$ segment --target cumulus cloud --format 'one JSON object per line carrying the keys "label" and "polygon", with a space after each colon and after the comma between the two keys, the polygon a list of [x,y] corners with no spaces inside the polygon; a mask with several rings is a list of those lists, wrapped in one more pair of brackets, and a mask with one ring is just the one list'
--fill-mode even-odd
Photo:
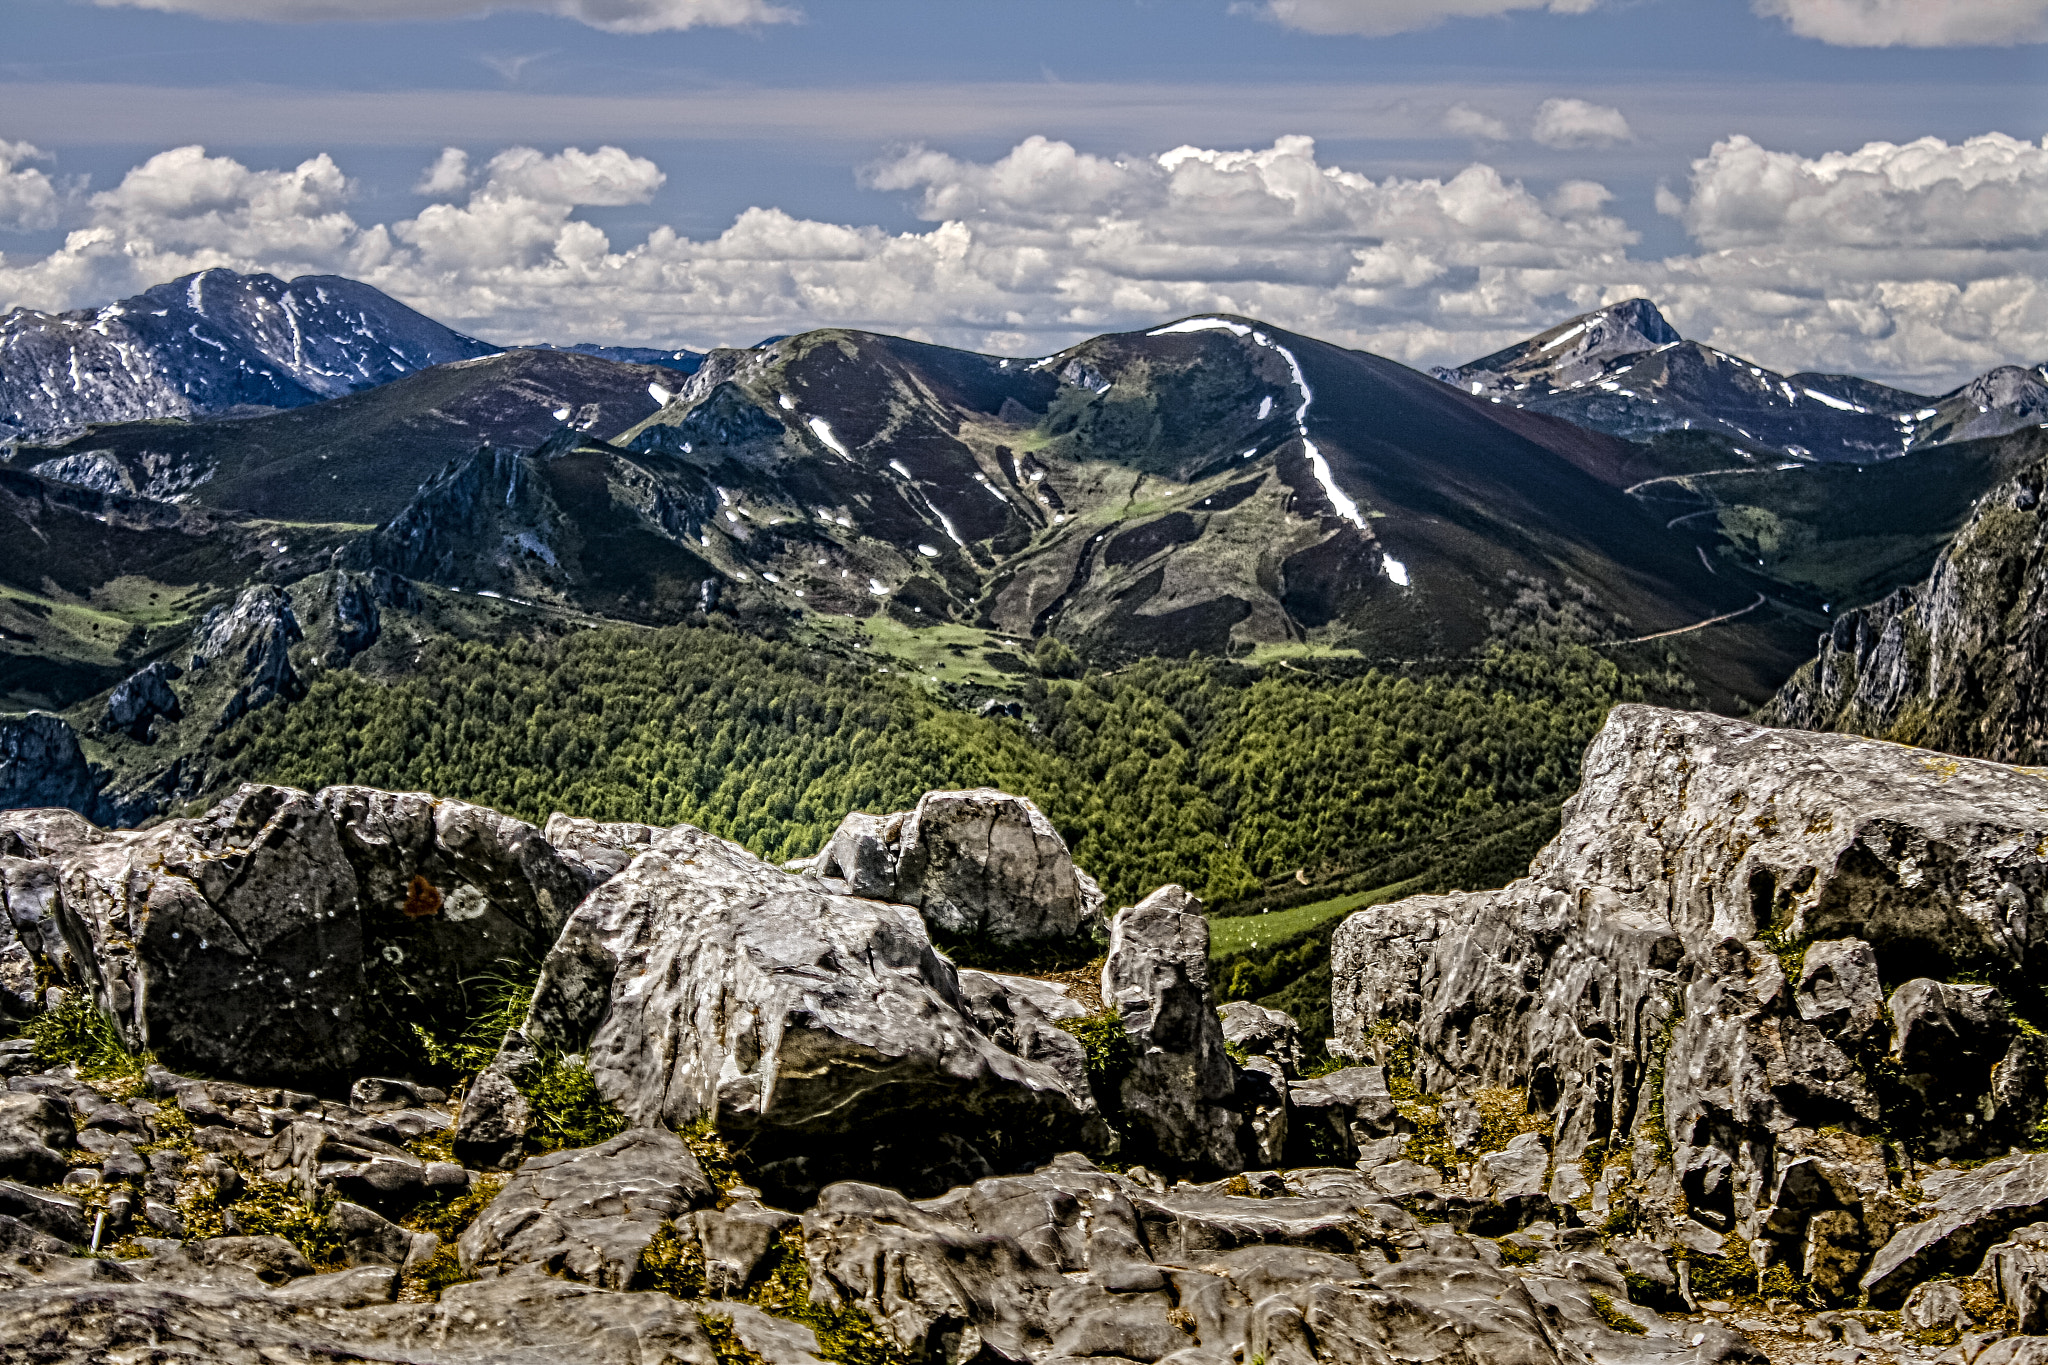
{"label": "cumulus cloud", "polygon": [[469,181],[468,157],[465,150],[448,146],[425,171],[414,187],[414,193],[438,198],[453,195],[467,188]]}
{"label": "cumulus cloud", "polygon": [[2048,0],[1752,0],[1757,13],[1786,19],[1795,34],[1840,46],[1884,47],[2000,46],[2048,41]]}
{"label": "cumulus cloud", "polygon": [[1725,139],[1693,164],[1689,197],[1666,195],[1666,204],[1705,251],[1663,263],[1654,285],[1696,332],[1773,364],[1944,379],[2048,353],[2048,147],[1992,133],[1953,145],[1932,137],[1903,145],[1875,142],[1854,151],[1809,158],[1762,148],[1744,136]]}
{"label": "cumulus cloud", "polygon": [[1517,11],[1545,11],[1564,14],[1584,14],[1596,8],[1602,0],[1267,0],[1262,4],[1242,3],[1235,8],[1256,14],[1290,28],[1323,35],[1381,36],[1433,27],[1449,19],[1498,16]]}
{"label": "cumulus cloud", "polygon": [[1503,120],[1459,103],[1446,110],[1442,120],[1445,130],[1456,135],[1484,141],[1507,141],[1511,136],[1508,126]]}
{"label": "cumulus cloud", "polygon": [[1574,98],[1551,98],[1539,106],[1531,131],[1533,140],[1546,146],[1563,149],[1602,147],[1633,139],[1633,132],[1620,110]]}
{"label": "cumulus cloud", "polygon": [[275,22],[381,21],[457,19],[506,10],[536,11],[575,20],[610,32],[637,34],[701,27],[726,27],[791,21],[799,17],[796,10],[765,0],[92,0],[101,7],[131,7],[192,14],[212,19]]}
{"label": "cumulus cloud", "polygon": [[11,142],[0,138],[0,230],[33,230],[54,226],[58,220],[59,196],[47,173],[24,163],[48,159],[48,154],[26,142]]}
{"label": "cumulus cloud", "polygon": [[[188,146],[150,157],[109,190],[70,202],[71,234],[46,257],[0,257],[0,306],[89,306],[205,266],[358,277],[451,324],[500,341],[592,339],[706,346],[825,325],[863,327],[1008,354],[1043,354],[1084,336],[1200,311],[1233,311],[1417,364],[1464,362],[1581,310],[1641,293],[1658,300],[1684,332],[1780,368],[1845,370],[1939,389],[1992,365],[2048,357],[2048,147],[1990,135],[1953,145],[1932,139],[1806,158],[1731,137],[1694,163],[1686,187],[1663,198],[1696,242],[1694,253],[1646,262],[1628,254],[1637,239],[1599,182],[1572,179],[1541,194],[1479,163],[1446,177],[1374,179],[1327,162],[1304,136],[1240,151],[1184,146],[1154,157],[1101,157],[1037,136],[986,162],[913,148],[865,170],[868,186],[905,195],[926,226],[896,233],[753,208],[708,240],[659,227],[636,243],[614,243],[578,209],[646,202],[664,182],[658,166],[618,149],[509,149],[474,167],[458,148],[442,153],[421,183],[439,199],[408,219],[363,224],[350,215],[351,183],[328,157],[262,170]],[[7,147],[9,175],[26,153]]]}

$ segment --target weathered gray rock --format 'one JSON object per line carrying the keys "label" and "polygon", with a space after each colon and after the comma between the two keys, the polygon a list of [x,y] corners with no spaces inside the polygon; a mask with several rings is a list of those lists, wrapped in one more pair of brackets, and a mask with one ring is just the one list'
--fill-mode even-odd
{"label": "weathered gray rock", "polygon": [[[1593,743],[1558,837],[1538,855],[1527,878],[1499,891],[1412,899],[1353,915],[1333,937],[1333,1008],[1339,1047],[1355,1057],[1390,1057],[1412,1047],[1419,1086],[1455,1099],[1490,1085],[1521,1091],[1551,1120],[1556,1169],[1588,1167],[1555,1187],[1597,1216],[1627,1189],[1662,1238],[1678,1233],[1661,1212],[1682,1197],[1693,1219],[1851,1297],[1870,1255],[1910,1218],[1887,1166],[1884,1121],[1870,1072],[1885,1045],[1877,981],[2036,971],[2036,900],[2048,890],[2048,785],[2010,769],[1850,738],[1773,730],[1710,716],[1619,706]],[[1925,1155],[1991,1155],[2019,1137],[2041,1068],[1995,1021],[1971,989],[1941,986],[1942,1008],[1914,1025],[1938,1064],[1914,1064],[1955,1119],[1932,1126]],[[1661,1112],[1669,1161],[1646,1125]]]}
{"label": "weathered gray rock", "polygon": [[1209,930],[1198,900],[1180,887],[1169,885],[1116,914],[1102,976],[1103,1000],[1117,1010],[1140,1055],[1120,1088],[1125,1118],[1167,1162],[1182,1168],[1229,1171],[1241,1169],[1235,1069],[1225,1051],[1223,1031],[1207,986]]}
{"label": "weathered gray rock", "polygon": [[199,818],[171,820],[142,831],[107,832],[41,811],[7,817],[0,848],[0,1008],[30,1011],[44,982],[87,993],[116,1021],[132,1047],[149,1049],[175,1068],[247,1079],[323,1084],[350,1073],[370,1034],[404,1037],[413,1022],[459,1034],[479,1002],[468,998],[476,979],[547,952],[577,901],[607,873],[558,852],[531,826],[482,807],[411,794],[341,786],[314,794],[251,783]]}
{"label": "weathered gray rock", "polygon": [[351,1266],[371,1265],[407,1268],[432,1256],[437,1248],[437,1240],[432,1234],[411,1232],[390,1221],[372,1209],[343,1200],[333,1206],[328,1217],[328,1227],[341,1241],[345,1262]]}
{"label": "weathered gray rock", "polygon": [[466,1273],[501,1274],[521,1265],[534,1265],[609,1289],[626,1289],[638,1267],[641,1255],[663,1224],[683,1219],[691,1208],[708,1204],[716,1194],[687,1145],[663,1128],[636,1128],[591,1148],[562,1150],[529,1159],[462,1235],[458,1250]]}
{"label": "weathered gray rock", "polygon": [[1356,1162],[1362,1149],[1375,1140],[1413,1132],[1415,1126],[1400,1115],[1391,1094],[1384,1066],[1360,1066],[1343,1068],[1312,1079],[1294,1081],[1288,1086],[1289,1102],[1294,1111],[1294,1158],[1301,1161],[1322,1160]]}
{"label": "weathered gray rock", "polygon": [[56,1184],[63,1177],[68,1163],[64,1153],[75,1144],[75,1128],[67,1105],[49,1096],[26,1093],[0,1092],[0,1178],[36,1185]]}
{"label": "weathered gray rock", "polygon": [[[1654,1310],[1628,1305],[1625,1272],[1587,1233],[1521,1272],[1504,1266],[1494,1246],[1414,1219],[1381,1201],[1356,1170],[1308,1170],[1244,1181],[1257,1196],[1183,1186],[1161,1193],[1071,1157],[1033,1175],[991,1179],[920,1202],[875,1185],[829,1186],[803,1221],[816,1291],[863,1306],[908,1357],[1201,1362],[1283,1358],[1300,1362],[1398,1360],[1673,1362],[1761,1359],[1737,1334],[1665,1322]],[[1646,1334],[1632,1338],[1608,1329],[1590,1297],[1596,1289],[1640,1322]]]}
{"label": "weathered gray rock", "polygon": [[1226,1043],[1240,1049],[1247,1055],[1268,1057],[1279,1065],[1283,1075],[1291,1079],[1298,1075],[1301,1053],[1300,1029],[1297,1021],[1285,1012],[1264,1007],[1252,1002],[1239,1000],[1225,1003],[1218,1010]]}
{"label": "weathered gray rock", "polygon": [[1931,1207],[1920,1210],[1925,1217],[1900,1229],[1878,1250],[1861,1282],[1876,1302],[1889,1306],[1900,1302],[1911,1287],[1944,1269],[1973,1269],[1985,1252],[2013,1231],[2048,1217],[2048,1153],[2029,1153],[2002,1158],[1949,1180]]}
{"label": "weathered gray rock", "polygon": [[101,724],[104,730],[121,732],[141,741],[149,738],[151,722],[159,717],[175,720],[183,714],[179,698],[169,683],[182,675],[182,670],[169,661],[157,661],[136,672],[115,687],[107,701]]}
{"label": "weathered gray rock", "polygon": [[214,729],[225,728],[243,714],[279,698],[293,698],[304,688],[290,661],[289,649],[304,638],[288,595],[276,586],[260,584],[245,588],[233,603],[216,606],[205,614],[194,637],[187,671],[195,676],[191,686],[225,694],[211,723]]}
{"label": "weathered gray rock", "polygon": [[63,1278],[0,1268],[0,1342],[22,1344],[24,1358],[59,1365],[126,1359],[205,1362],[209,1365],[271,1365],[278,1361],[345,1361],[397,1365],[539,1365],[543,1362],[665,1361],[717,1365],[718,1346],[699,1316],[700,1309],[727,1319],[740,1343],[772,1365],[820,1365],[812,1332],[798,1324],[776,1320],[745,1304],[688,1304],[658,1293],[618,1293],[541,1274],[517,1274],[451,1286],[435,1303],[393,1303],[374,1299],[376,1284],[390,1285],[392,1272],[367,1269],[304,1278],[275,1291],[147,1280],[118,1262],[93,1260]]}
{"label": "weathered gray rock", "polygon": [[911,812],[879,816],[856,812],[848,816],[809,866],[820,876],[844,880],[852,894],[917,906],[932,929],[948,938],[1010,949],[1085,936],[1098,927],[1103,896],[1094,882],[1074,866],[1069,849],[1032,801],[990,789],[927,792]]}
{"label": "weathered gray rock", "polygon": [[533,1047],[585,1055],[597,1089],[634,1123],[679,1125],[714,1117],[722,1134],[745,1146],[771,1192],[813,1190],[834,1172],[869,1171],[920,1189],[1016,1165],[1071,1139],[1085,1108],[1058,1070],[1002,1049],[966,1012],[957,972],[933,950],[921,919],[909,908],[835,894],[817,880],[770,867],[736,846],[679,826],[579,906],[545,961],[523,1034]]}
{"label": "weathered gray rock", "polygon": [[63,861],[60,921],[91,949],[76,959],[88,987],[137,1049],[149,1048],[172,1066],[221,1075],[285,1079],[347,1072],[360,1049],[359,1017],[365,990],[364,951],[355,882],[331,820],[307,793],[247,785],[204,817],[176,821],[88,846]]}
{"label": "weathered gray rock", "polygon": [[736,1298],[757,1279],[787,1233],[800,1227],[800,1216],[766,1207],[757,1200],[736,1200],[723,1209],[700,1209],[692,1215],[693,1226],[703,1255],[708,1292],[719,1298]]}
{"label": "weathered gray rock", "polygon": [[14,810],[0,810],[0,857],[29,860],[50,858],[106,840],[106,833],[75,810],[63,808],[34,808]]}
{"label": "weathered gray rock", "polygon": [[87,760],[71,725],[60,717],[39,711],[20,716],[0,716],[0,810],[63,807],[92,816],[102,813],[99,792],[101,784]]}
{"label": "weathered gray rock", "polygon": [[[2014,1330],[2023,1335],[2048,1335],[2048,1223],[2033,1223],[2016,1231],[2009,1240],[1996,1244],[1986,1253],[1980,1273],[2012,1314]],[[1926,1303],[1930,1291],[1946,1286],[1953,1290],[1952,1282],[1935,1280],[1911,1291],[1901,1315],[1921,1327],[1936,1325],[1919,1319],[1938,1317],[1952,1322],[1954,1314],[1944,1297],[1936,1307]]]}
{"label": "weathered gray rock", "polygon": [[666,829],[633,822],[606,822],[574,817],[558,812],[551,814],[543,829],[544,838],[564,855],[576,859],[589,869],[593,885],[623,870],[633,857],[648,850]]}
{"label": "weathered gray rock", "polygon": [[560,853],[533,826],[490,809],[418,793],[392,793],[364,787],[326,787],[313,798],[335,823],[340,848],[354,876],[363,934],[369,947],[364,966],[369,989],[405,1015],[397,1025],[420,1023],[454,1036],[465,1026],[465,984],[503,971],[503,961],[536,960],[551,948],[571,910],[603,875]]}

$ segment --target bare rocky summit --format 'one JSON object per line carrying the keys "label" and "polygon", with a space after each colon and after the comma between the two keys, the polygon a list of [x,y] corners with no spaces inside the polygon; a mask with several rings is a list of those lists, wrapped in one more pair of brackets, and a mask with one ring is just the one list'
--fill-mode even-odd
{"label": "bare rocky summit", "polygon": [[[2048,1153],[2036,1151],[2048,1087],[2036,1008],[2035,901],[2048,886],[2048,783],[2034,773],[1870,741],[1624,706],[1596,739],[1558,839],[1507,889],[1411,899],[1357,913],[1336,936],[1334,1070],[1284,1013],[1213,999],[1200,903],[1168,886],[1097,926],[1067,849],[1002,792],[930,793],[909,818],[852,816],[819,856],[783,869],[701,831],[555,816],[542,828],[425,794],[247,787],[206,815],[120,833],[55,810],[0,815],[0,1007],[27,1029],[0,1048],[0,1345],[9,1361],[560,1361],[1302,1365],[1332,1361],[1696,1365],[1770,1359],[2017,1365],[2048,1350]],[[450,1036],[425,1002],[450,999],[503,949],[533,954],[538,983],[464,1064],[392,1050],[392,997],[418,1003],[423,1039]],[[961,966],[932,944],[934,885],[960,924],[1039,926],[1042,947],[1103,954],[1101,1013],[1054,981]],[[904,875],[908,847],[940,855]]]}

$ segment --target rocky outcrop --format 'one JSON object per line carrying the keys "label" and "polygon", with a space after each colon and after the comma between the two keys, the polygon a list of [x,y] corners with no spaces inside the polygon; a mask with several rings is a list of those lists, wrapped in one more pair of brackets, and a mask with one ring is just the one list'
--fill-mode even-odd
{"label": "rocky outcrop", "polygon": [[182,670],[169,661],[157,661],[136,672],[119,684],[108,697],[101,723],[104,731],[125,733],[136,740],[150,739],[152,721],[159,717],[175,720],[183,714],[179,698],[169,684],[182,675]]}
{"label": "rocky outcrop", "polygon": [[304,638],[288,595],[278,587],[262,584],[244,589],[232,604],[222,604],[206,612],[194,637],[188,672],[195,675],[190,686],[225,695],[213,713],[212,728],[224,728],[242,715],[274,700],[299,695],[302,685],[290,661],[289,648]]}
{"label": "rocky outcrop", "polygon": [[711,1203],[715,1191],[685,1144],[664,1128],[638,1128],[592,1148],[561,1151],[528,1160],[463,1234],[459,1249],[465,1271],[502,1274],[519,1265],[533,1265],[608,1289],[627,1289],[639,1267],[642,1255],[663,1225]]}
{"label": "rocky outcrop", "polygon": [[2037,455],[1981,498],[1924,583],[1895,592],[1876,604],[1842,614],[1819,642],[1817,657],[1789,680],[1757,717],[1768,724],[1865,734],[2011,763],[2038,764],[2048,758],[2048,714],[2042,703],[2048,671],[2048,530],[2044,530],[2043,490],[2048,488],[2048,456]]}
{"label": "rocky outcrop", "polygon": [[[1917,1161],[1996,1154],[2028,1136],[2047,1095],[2032,1045],[1996,990],[1955,981],[1966,975],[2028,991],[2041,970],[2039,898],[2048,892],[2048,785],[2030,773],[1857,739],[1769,729],[1705,715],[1618,706],[1594,742],[1560,832],[1523,879],[1500,891],[1414,898],[1350,917],[1332,940],[1337,1047],[1362,1060],[1408,1055],[1420,1091],[1454,1097],[1504,1091],[1549,1120],[1551,1198],[1595,1218],[1638,1219],[1654,1236],[1715,1251],[1729,1237],[1760,1265],[1782,1264],[1832,1298],[1850,1298],[1895,1230],[1914,1221],[1904,1188]],[[1883,980],[1906,982],[1891,998],[1893,1034],[1884,1029]]]}
{"label": "rocky outcrop", "polygon": [[1141,1145],[1176,1169],[1231,1171],[1241,1169],[1236,1072],[1226,1052],[1224,1035],[1207,984],[1209,930],[1198,900],[1178,886],[1169,885],[1116,914],[1102,976],[1102,997],[1117,1013],[1138,1054],[1119,1091],[1122,1109]]}
{"label": "rocky outcrop", "polygon": [[596,1088],[634,1123],[680,1125],[708,1119],[749,1153],[766,1188],[781,1192],[814,1190],[836,1175],[885,1172],[908,1188],[922,1189],[1013,1167],[1071,1140],[1089,1102],[1069,1089],[1081,1045],[1064,1067],[1028,1060],[999,1046],[966,1011],[957,971],[932,946],[922,920],[908,907],[838,894],[816,880],[772,867],[736,846],[685,826],[670,830],[577,908],[545,962],[520,1042],[540,1049],[585,1055]]}
{"label": "rocky outcrop", "polygon": [[0,857],[0,889],[9,917],[0,931],[0,981],[18,998],[41,981],[87,992],[116,1020],[132,1047],[151,1049],[173,1067],[269,1080],[308,1080],[351,1071],[371,1034],[402,1010],[408,1022],[461,1026],[465,982],[503,962],[545,954],[574,906],[604,874],[558,853],[530,826],[481,807],[361,788],[331,788],[317,794],[251,784],[202,816],[119,834],[76,828],[45,812],[7,817],[24,832],[6,837],[31,858]]}
{"label": "rocky outcrop", "polygon": [[1517,1273],[1494,1245],[1418,1220],[1387,1201],[1357,1170],[1305,1168],[1229,1191],[1184,1185],[1162,1193],[1069,1156],[1033,1175],[986,1180],[923,1202],[871,1185],[832,1185],[803,1220],[815,1282],[841,1301],[861,1305],[908,1358],[1054,1360],[1100,1357],[1181,1365],[1258,1358],[1296,1362],[1429,1358],[1455,1341],[1460,1360],[1549,1362],[1562,1359],[1711,1361],[1743,1356],[1750,1348],[1731,1332],[1685,1334],[1646,1308],[1627,1309],[1642,1335],[1620,1332],[1597,1312],[1593,1296],[1626,1300],[1625,1269],[1586,1241],[1532,1239],[1529,1265]]}
{"label": "rocky outcrop", "polygon": [[31,712],[23,716],[0,716],[0,811],[44,807],[64,807],[92,816],[99,811],[98,793],[101,784],[87,760],[71,725],[60,717],[40,712]]}
{"label": "rocky outcrop", "polygon": [[1279,1066],[1283,1075],[1292,1078],[1298,1071],[1302,1050],[1299,1025],[1293,1017],[1283,1012],[1241,1000],[1224,1003],[1218,1010],[1226,1044],[1239,1049],[1248,1056],[1269,1058]]}
{"label": "rocky outcrop", "polygon": [[1093,881],[1076,867],[1064,841],[1032,801],[989,789],[926,792],[913,811],[880,816],[851,813],[808,866],[820,876],[843,881],[851,894],[917,906],[934,932],[953,940],[1012,950],[1086,936],[1098,927],[1103,895]]}

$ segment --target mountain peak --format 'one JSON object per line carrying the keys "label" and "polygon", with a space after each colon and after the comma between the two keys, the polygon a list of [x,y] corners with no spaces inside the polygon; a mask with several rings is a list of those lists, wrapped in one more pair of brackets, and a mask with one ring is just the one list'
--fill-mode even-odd
{"label": "mountain peak", "polygon": [[334,275],[307,275],[286,282],[274,275],[213,268],[184,276],[97,309],[51,314],[21,308],[0,319],[0,438],[41,439],[95,422],[208,415],[235,409],[289,408],[361,391],[433,365],[492,353],[498,348],[449,329],[365,283]]}

